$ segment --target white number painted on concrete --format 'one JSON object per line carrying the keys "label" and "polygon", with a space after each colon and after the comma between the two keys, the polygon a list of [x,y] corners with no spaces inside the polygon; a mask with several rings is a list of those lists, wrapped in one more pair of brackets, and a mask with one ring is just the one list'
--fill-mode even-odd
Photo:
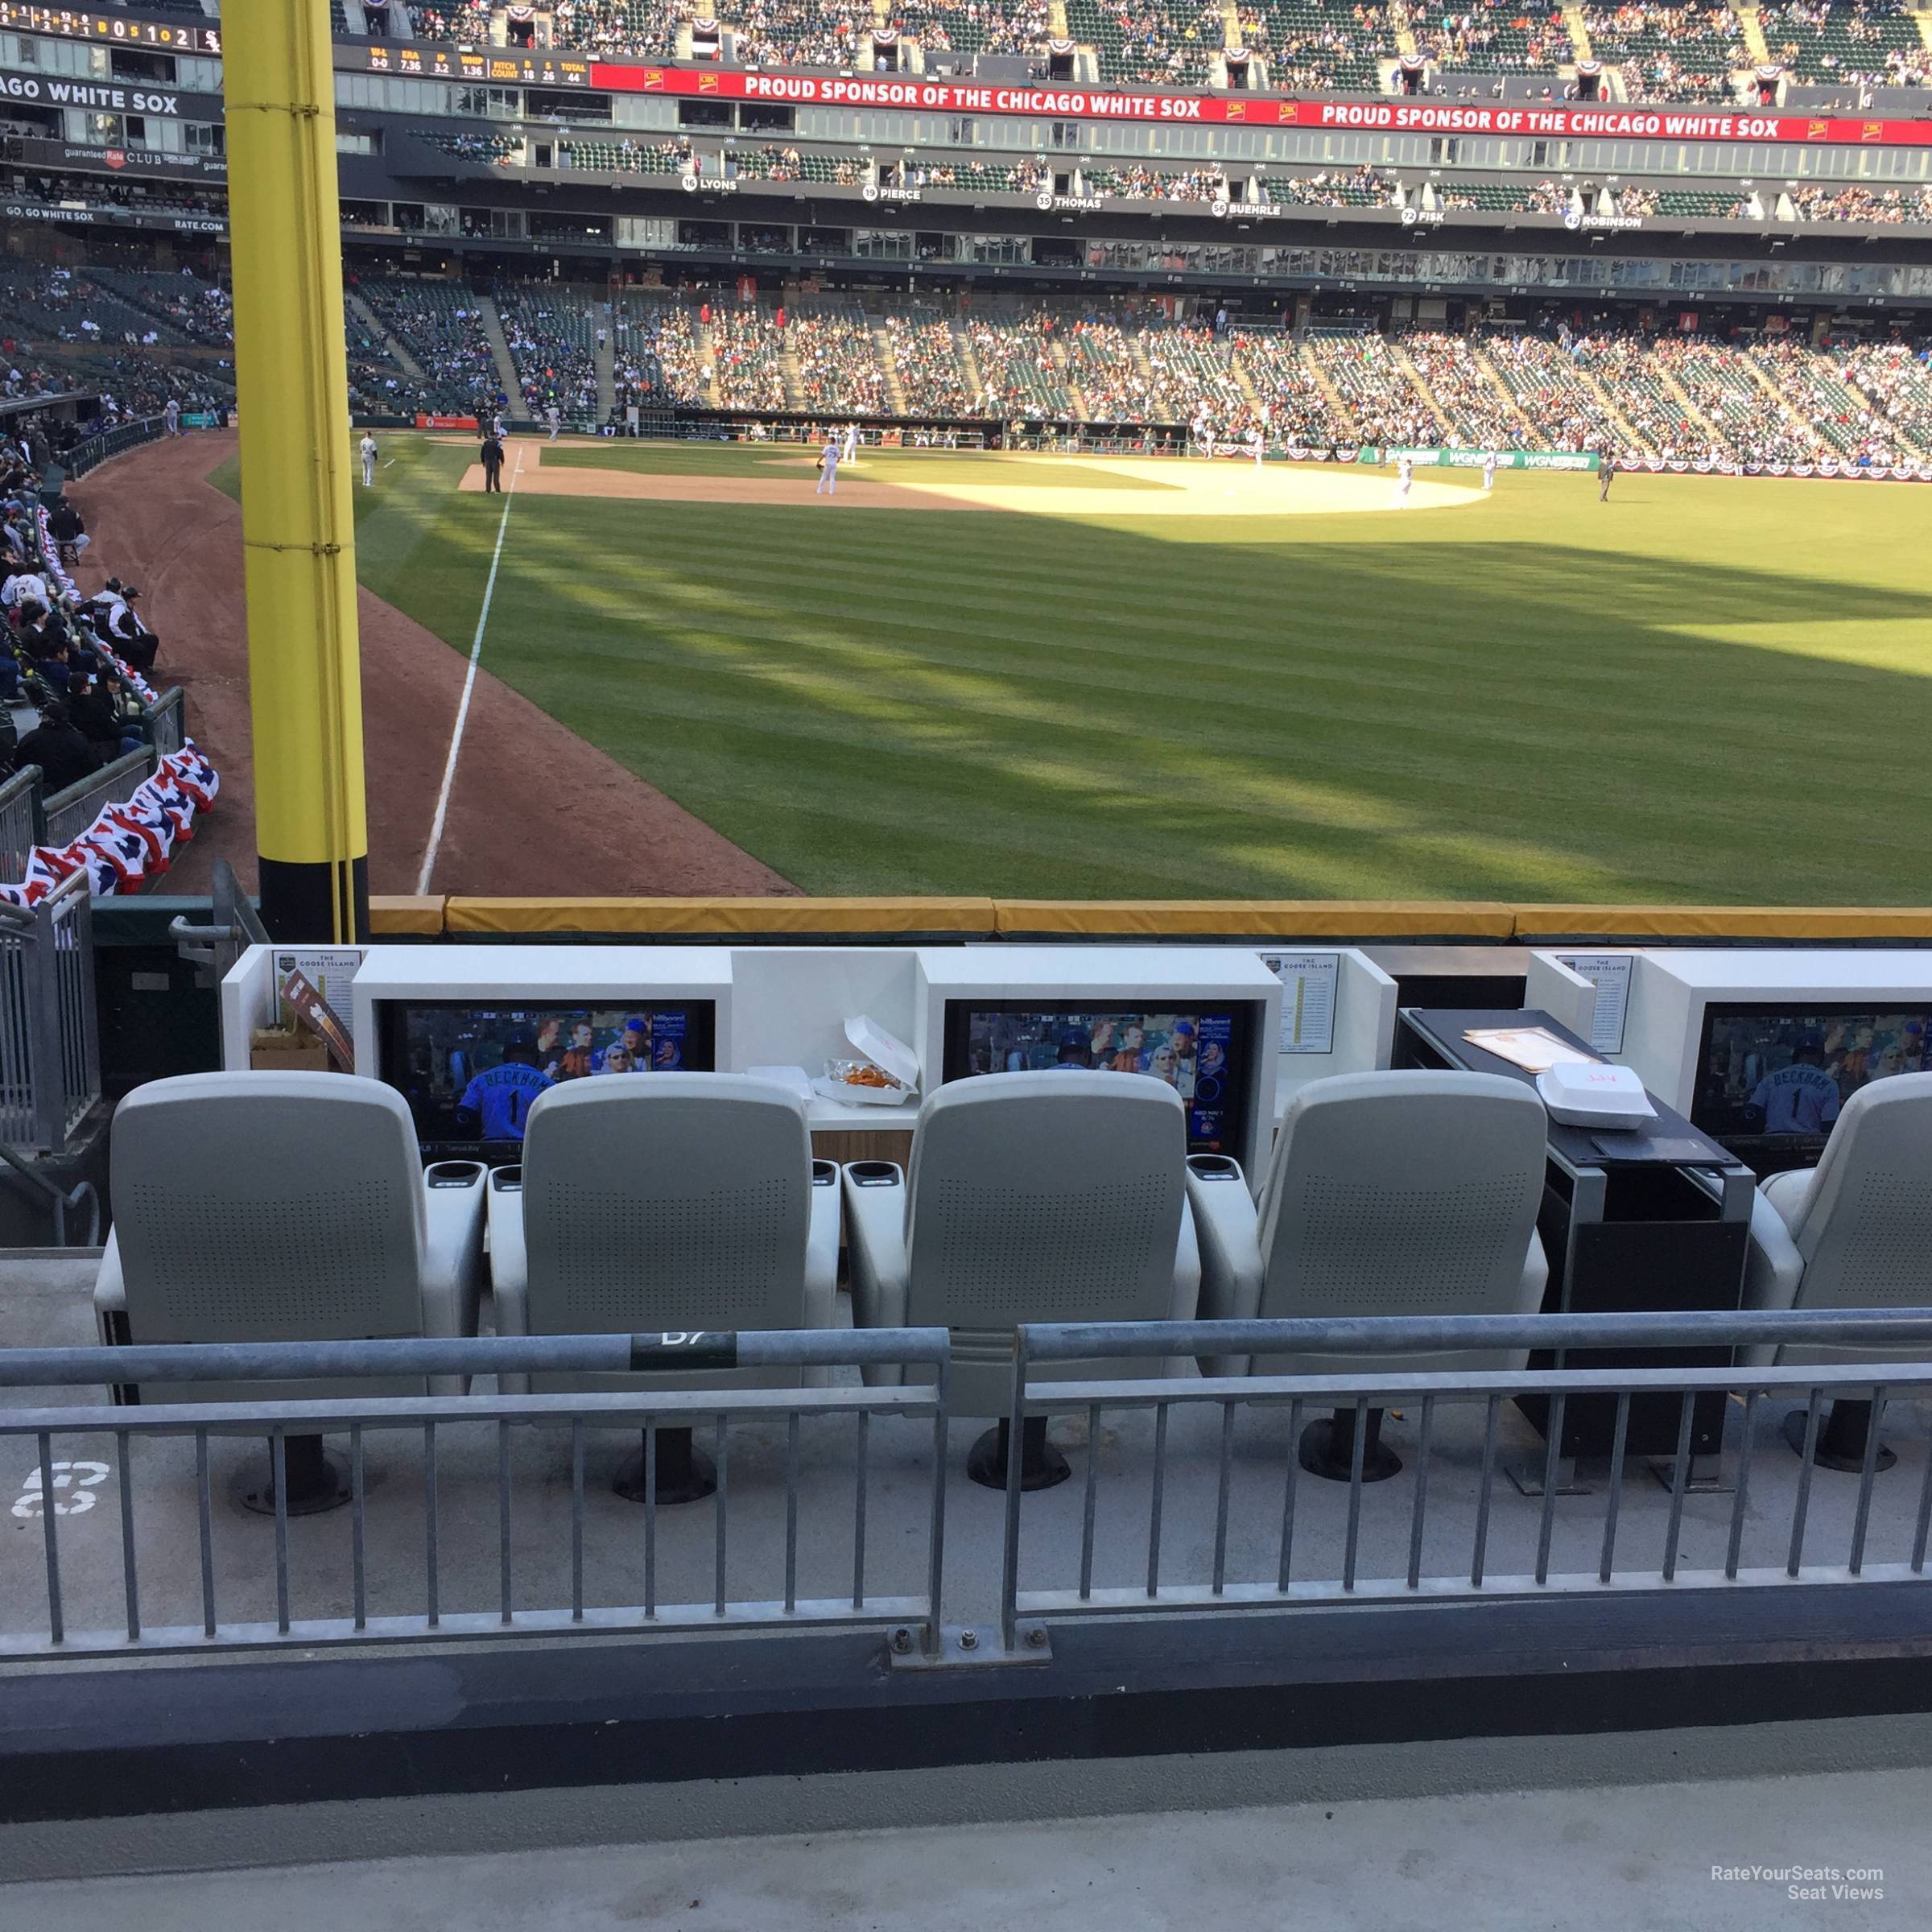
{"label": "white number painted on concrete", "polygon": [[[92,1460],[56,1461],[50,1463],[54,1490],[69,1492],[64,1497],[57,1495],[52,1506],[55,1515],[65,1516],[87,1513],[96,1505],[95,1488],[106,1482],[111,1472],[108,1464]],[[22,1484],[23,1494],[13,1503],[12,1513],[18,1517],[30,1518],[39,1514],[43,1502],[41,1472],[37,1466],[28,1472]]]}

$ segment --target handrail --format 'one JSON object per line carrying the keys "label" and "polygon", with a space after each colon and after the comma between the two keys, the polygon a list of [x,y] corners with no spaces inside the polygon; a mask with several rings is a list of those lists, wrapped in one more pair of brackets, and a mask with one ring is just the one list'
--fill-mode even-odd
{"label": "handrail", "polygon": [[83,1178],[70,1190],[64,1191],[13,1150],[0,1141],[0,1161],[47,1199],[53,1206],[56,1247],[67,1248],[67,1214],[85,1204],[89,1208],[89,1233],[84,1246],[93,1247],[99,1244],[101,1216],[99,1195],[91,1183]]}
{"label": "handrail", "polygon": [[1801,1342],[1878,1348],[1925,1344],[1932,1359],[1932,1307],[1809,1311],[1688,1311],[1663,1312],[1297,1318],[1247,1320],[1021,1324],[1015,1331],[1016,1360],[1062,1361],[1099,1357],[1283,1353],[1385,1354],[1530,1348],[1544,1351],[1672,1348],[1705,1349]]}
{"label": "handrail", "polygon": [[943,1364],[948,1359],[950,1335],[943,1327],[903,1329],[713,1331],[362,1340],[101,1346],[0,1350],[0,1387],[90,1385],[177,1381],[275,1381],[492,1373],[613,1373],[784,1366],[845,1366],[877,1363]]}

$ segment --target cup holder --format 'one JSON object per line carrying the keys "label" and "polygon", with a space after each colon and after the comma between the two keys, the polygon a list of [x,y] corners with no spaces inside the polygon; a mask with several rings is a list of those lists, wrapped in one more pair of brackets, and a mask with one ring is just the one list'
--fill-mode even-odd
{"label": "cup holder", "polygon": [[1230,1157],[1214,1154],[1195,1154],[1188,1157],[1187,1164],[1191,1173],[1202,1180],[1238,1180],[1241,1177],[1240,1164]]}
{"label": "cup holder", "polygon": [[431,1188],[460,1188],[473,1186],[485,1172],[483,1163],[464,1161],[445,1161],[432,1163],[425,1170],[426,1184]]}
{"label": "cup holder", "polygon": [[877,1159],[849,1163],[845,1170],[857,1185],[865,1187],[893,1186],[898,1183],[901,1171],[894,1163]]}
{"label": "cup holder", "polygon": [[838,1177],[838,1164],[830,1160],[814,1158],[811,1162],[811,1184],[815,1187],[829,1187],[835,1184]]}

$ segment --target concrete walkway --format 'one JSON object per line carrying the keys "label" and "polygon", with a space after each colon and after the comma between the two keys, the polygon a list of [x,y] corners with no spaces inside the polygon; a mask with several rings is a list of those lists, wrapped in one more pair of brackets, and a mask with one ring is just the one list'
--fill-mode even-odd
{"label": "concrete walkway", "polygon": [[[1783,1927],[1922,1926],[1932,1922],[1932,1773],[1914,1769],[1769,1779],[1473,1795],[799,1837],[699,1840],[648,1847],[597,1847],[184,1876],[105,1879],[0,1888],[0,1925],[43,1932],[613,1932],[663,1926],[690,1932],[1151,1932],[1220,1924],[1251,1932],[1413,1926],[1506,1932],[1586,1926],[1607,1932],[1759,1932]],[[1794,1898],[1788,1876],[1713,1875],[1713,1866],[1833,1869],[1811,1881],[1823,1896]]]}

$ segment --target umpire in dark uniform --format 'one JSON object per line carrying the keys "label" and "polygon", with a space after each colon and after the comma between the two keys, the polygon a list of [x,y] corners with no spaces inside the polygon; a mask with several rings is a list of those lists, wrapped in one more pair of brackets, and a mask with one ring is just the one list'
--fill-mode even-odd
{"label": "umpire in dark uniform", "polygon": [[481,443],[481,458],[485,477],[485,492],[502,493],[501,476],[505,456],[504,445],[493,428]]}

